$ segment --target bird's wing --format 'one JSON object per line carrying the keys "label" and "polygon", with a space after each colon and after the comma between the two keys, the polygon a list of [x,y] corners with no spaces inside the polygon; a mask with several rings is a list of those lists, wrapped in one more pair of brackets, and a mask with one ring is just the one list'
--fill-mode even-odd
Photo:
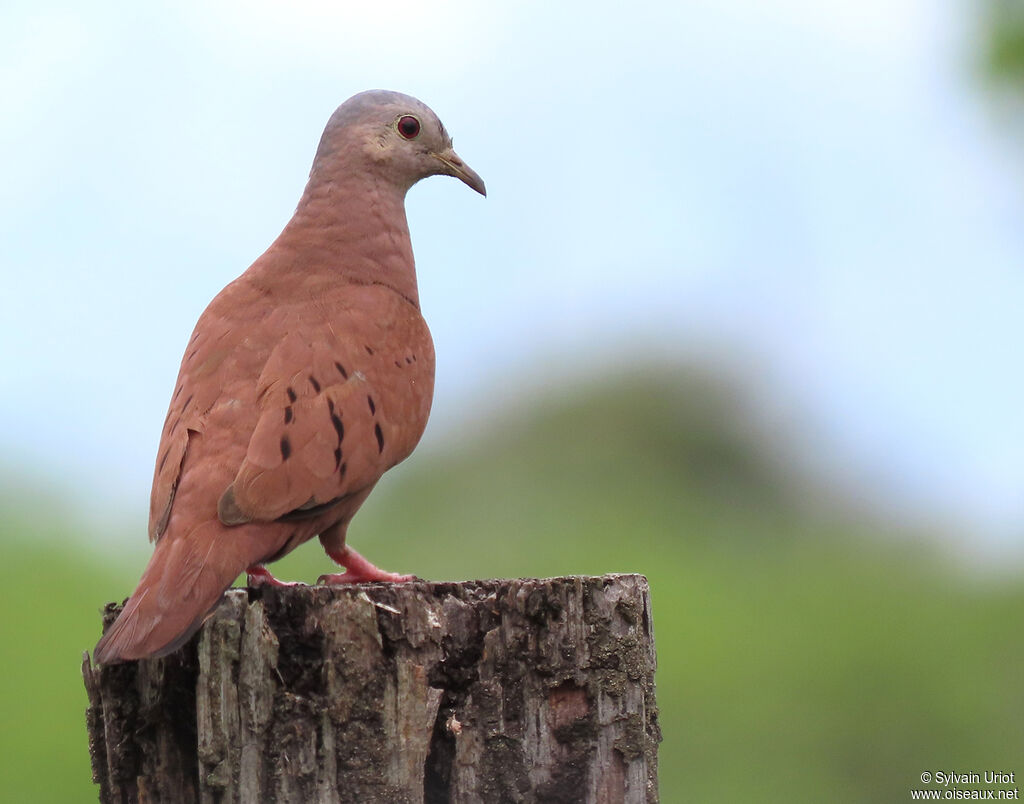
{"label": "bird's wing", "polygon": [[[246,306],[240,290],[229,295],[230,304],[215,301],[201,319],[183,362],[158,454],[151,506],[151,536],[158,539],[166,528],[179,485],[192,464],[204,483],[224,474],[199,472],[199,464],[231,468],[219,487],[209,489],[222,523],[235,524],[315,514],[331,503],[373,485],[386,470],[407,456],[419,439],[429,411],[432,390],[434,355],[429,333],[418,310],[388,288],[352,286],[324,296],[318,304],[279,304],[260,316],[257,304]],[[190,457],[192,434],[201,434],[202,454]],[[259,327],[239,317],[259,317]]]}
{"label": "bird's wing", "polygon": [[150,503],[149,535],[151,540],[157,541],[165,532],[181,478],[191,435],[205,432],[208,413],[222,400],[238,390],[249,364],[259,359],[253,348],[239,348],[243,338],[242,330],[231,317],[218,315],[219,309],[215,300],[200,319],[187,346],[162,432],[157,458]]}
{"label": "bird's wing", "polygon": [[274,349],[258,381],[257,397],[260,414],[236,477],[220,498],[217,514],[225,524],[274,520],[283,516],[314,512],[376,481],[389,466],[384,430],[375,398],[380,396],[363,371],[354,367],[367,361],[352,358],[352,345],[335,337],[326,325],[309,334],[290,333]]}

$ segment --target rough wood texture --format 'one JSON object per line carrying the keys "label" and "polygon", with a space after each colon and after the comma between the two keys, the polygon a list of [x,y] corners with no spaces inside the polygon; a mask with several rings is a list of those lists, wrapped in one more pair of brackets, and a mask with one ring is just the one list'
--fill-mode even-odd
{"label": "rough wood texture", "polygon": [[[609,576],[444,583],[373,584],[347,588],[304,587],[231,590],[196,639],[168,658],[103,667],[82,664],[90,705],[87,716],[94,773],[102,802],[603,802],[657,802],[657,747],[660,737],[654,694],[655,657],[648,584],[642,575]],[[118,609],[111,603],[103,618],[108,626]]]}

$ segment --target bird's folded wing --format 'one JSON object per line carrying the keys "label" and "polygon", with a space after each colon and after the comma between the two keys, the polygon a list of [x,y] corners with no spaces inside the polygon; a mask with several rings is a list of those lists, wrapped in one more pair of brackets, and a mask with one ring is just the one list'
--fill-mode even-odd
{"label": "bird's folded wing", "polygon": [[[150,503],[149,535],[152,541],[158,540],[166,529],[180,480],[191,434],[204,432],[205,426],[205,415],[227,391],[219,378],[226,373],[238,376],[237,363],[239,355],[233,339],[230,323],[201,319],[194,332],[187,349],[165,421],[158,452]],[[214,326],[202,326],[211,322]]]}
{"label": "bird's folded wing", "polygon": [[[226,524],[274,520],[287,515],[301,516],[368,487],[412,449],[426,420],[432,388],[433,346],[419,312],[399,295],[379,287],[341,287],[311,314],[308,308],[283,303],[265,314],[259,306],[260,297],[244,283],[237,283],[218,296],[200,320],[185,355],[160,444],[151,500],[150,535],[157,540],[165,532],[182,483],[201,485],[199,498],[217,503],[218,517]],[[247,320],[262,316],[268,347],[252,334]]]}
{"label": "bird's folded wing", "polygon": [[355,369],[351,351],[326,328],[307,338],[292,333],[276,346],[264,368],[257,387],[257,403],[261,411],[238,473],[219,500],[218,515],[226,525],[251,521],[271,521],[287,515],[301,516],[304,511],[315,511],[375,482],[386,466],[374,390],[362,372]]}

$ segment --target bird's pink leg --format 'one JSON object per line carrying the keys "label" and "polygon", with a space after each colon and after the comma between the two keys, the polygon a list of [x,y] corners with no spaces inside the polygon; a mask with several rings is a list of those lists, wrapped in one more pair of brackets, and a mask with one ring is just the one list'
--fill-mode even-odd
{"label": "bird's pink leg", "polygon": [[277,579],[271,572],[261,565],[254,565],[246,569],[248,586],[253,588],[265,585],[283,587],[298,586],[303,584],[296,582],[287,582]]}
{"label": "bird's pink leg", "polygon": [[321,575],[317,583],[330,585],[376,581],[391,582],[407,582],[415,579],[414,575],[392,573],[378,568],[347,545],[340,550],[325,548],[330,558],[346,569],[343,573]]}

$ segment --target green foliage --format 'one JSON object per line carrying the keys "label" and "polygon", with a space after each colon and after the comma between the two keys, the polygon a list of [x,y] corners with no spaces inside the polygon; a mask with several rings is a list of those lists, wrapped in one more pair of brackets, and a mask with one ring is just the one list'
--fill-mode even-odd
{"label": "green foliage", "polygon": [[[4,727],[0,732],[0,786],[4,800],[31,802],[95,801],[85,733],[86,697],[80,673],[83,652],[96,640],[101,606],[123,582],[86,550],[83,543],[68,543],[66,534],[60,541],[51,533],[40,533],[37,542],[24,540],[25,530],[9,528],[9,517],[4,516],[3,537],[6,544],[4,574],[4,609],[0,624],[0,639],[5,655],[3,683],[0,687],[0,710],[4,717]],[[64,534],[75,532],[68,526]]]}
{"label": "green foliage", "polygon": [[985,59],[989,74],[1005,85],[1018,92],[1024,92],[1024,4],[1017,0],[987,0],[984,23],[985,39]]}
{"label": "green foliage", "polygon": [[[384,481],[349,531],[352,544],[382,566],[435,579],[643,571],[651,581],[659,657],[658,696],[662,719],[661,784],[663,801],[871,801],[907,799],[922,770],[1022,770],[1024,695],[1019,676],[1024,650],[1017,636],[1024,613],[1024,592],[1017,581],[986,581],[948,566],[932,542],[918,542],[809,502],[769,441],[756,432],[735,393],[701,375],[681,374],[674,383],[639,374],[610,385],[595,384],[546,405],[524,400],[520,414],[480,425],[482,434],[458,452],[418,455]],[[13,604],[1,633],[10,656],[2,706],[18,726],[4,734],[5,790],[14,800],[65,801],[91,799],[78,656],[97,636],[101,602],[128,592],[140,569],[100,570],[98,560],[52,543],[10,551],[8,586]],[[281,577],[311,581],[331,565],[315,544],[304,547],[274,567]]]}

